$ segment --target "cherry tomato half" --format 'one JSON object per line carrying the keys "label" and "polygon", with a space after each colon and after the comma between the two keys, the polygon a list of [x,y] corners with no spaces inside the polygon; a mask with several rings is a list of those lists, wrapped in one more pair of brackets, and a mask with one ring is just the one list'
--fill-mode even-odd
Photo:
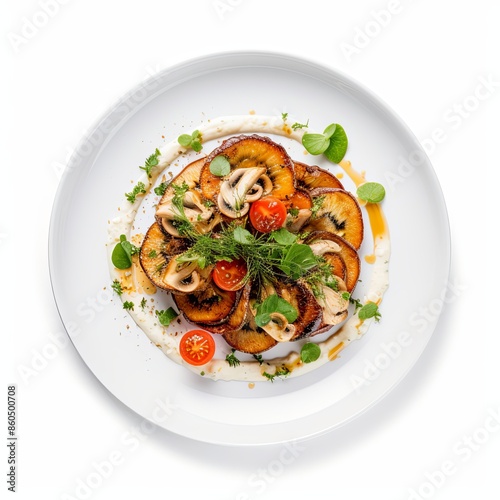
{"label": "cherry tomato half", "polygon": [[181,339],[179,347],[181,357],[189,364],[197,366],[208,363],[213,357],[215,353],[215,342],[210,333],[202,330],[190,330]]}
{"label": "cherry tomato half", "polygon": [[230,262],[224,260],[217,262],[214,268],[212,276],[216,285],[223,290],[230,291],[235,291],[244,287],[244,278],[247,273],[247,265],[243,259],[238,259]]}
{"label": "cherry tomato half", "polygon": [[266,233],[276,230],[282,227],[286,219],[287,210],[285,204],[275,197],[267,196],[252,203],[249,214],[252,226],[259,232]]}

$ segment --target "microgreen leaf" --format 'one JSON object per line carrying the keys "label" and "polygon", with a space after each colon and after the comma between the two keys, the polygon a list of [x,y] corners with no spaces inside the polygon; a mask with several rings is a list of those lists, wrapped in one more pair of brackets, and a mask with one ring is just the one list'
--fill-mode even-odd
{"label": "microgreen leaf", "polygon": [[178,142],[181,146],[186,147],[191,147],[194,151],[199,152],[202,150],[202,138],[201,134],[199,130],[195,130],[191,135],[187,134],[183,134],[178,137]]}
{"label": "microgreen leaf", "polygon": [[279,264],[280,269],[293,279],[298,279],[305,274],[306,271],[313,268],[318,264],[318,260],[309,246],[305,244],[292,244],[289,248],[280,265]]}
{"label": "microgreen leaf", "polygon": [[334,123],[326,127],[323,133],[325,137],[329,139],[334,135],[337,125]]}
{"label": "microgreen leaf", "polygon": [[192,139],[191,135],[185,134],[183,134],[178,137],[178,141],[181,146],[185,147],[189,147],[191,143]]}
{"label": "microgreen leaf", "polygon": [[302,138],[302,143],[306,150],[310,153],[314,155],[318,155],[324,153],[329,146],[330,140],[322,134],[314,134],[306,133]]}
{"label": "microgreen leaf", "polygon": [[123,304],[123,309],[128,310],[134,310],[134,303],[129,301],[125,301]]}
{"label": "microgreen leaf", "polygon": [[255,321],[258,326],[262,327],[268,324],[271,320],[270,314],[275,313],[280,313],[286,318],[289,323],[293,323],[298,317],[298,312],[290,303],[276,294],[271,294],[262,303],[257,306],[257,313],[255,317]]}
{"label": "microgreen leaf", "polygon": [[123,292],[121,284],[117,279],[115,279],[112,284],[111,287],[115,292],[118,295],[122,295]]}
{"label": "microgreen leaf", "polygon": [[143,297],[141,300],[140,306],[144,311],[144,307],[145,308],[147,304],[147,300]]}
{"label": "microgreen leaf", "polygon": [[374,317],[376,321],[380,321],[379,320],[381,316],[380,313],[378,309],[378,305],[373,302],[368,302],[368,303],[361,307],[361,308],[358,313],[358,315],[359,319],[364,320]]}
{"label": "microgreen leaf", "polygon": [[357,196],[361,199],[368,202],[373,203],[378,203],[382,201],[385,197],[385,190],[384,186],[376,182],[367,182],[357,187]]}
{"label": "microgreen leaf", "polygon": [[288,113],[283,113],[280,115],[282,115],[282,119],[285,123],[286,119],[287,121]]}
{"label": "microgreen leaf", "polygon": [[232,349],[232,352],[226,356],[225,360],[228,362],[229,366],[234,367],[240,365],[240,361],[235,355],[235,349]]}
{"label": "microgreen leaf", "polygon": [[157,148],[153,154],[148,157],[145,161],[145,163],[144,167],[138,167],[143,170],[147,173],[148,177],[151,177],[151,173],[153,168],[159,164],[159,162],[158,158],[161,154],[161,153],[158,148]]}
{"label": "microgreen leaf", "polygon": [[286,229],[284,228],[280,228],[280,229],[272,232],[271,235],[274,240],[279,244],[285,246],[291,245],[292,244],[296,241],[297,237],[296,235],[290,232]]}
{"label": "microgreen leaf", "polygon": [[321,349],[317,344],[313,343],[306,343],[302,348],[300,354],[301,359],[304,363],[308,363],[316,361],[319,357],[321,353]]}
{"label": "microgreen leaf", "polygon": [[113,250],[111,258],[113,265],[118,269],[129,269],[132,265],[132,252],[134,247],[131,243],[127,241],[125,235],[120,235],[120,242],[116,244],[115,248]]}
{"label": "microgreen leaf", "polygon": [[171,307],[170,307],[166,310],[156,310],[155,314],[156,314],[161,325],[165,326],[169,326],[172,321],[173,320],[178,317],[179,313],[178,313]]}
{"label": "microgreen leaf", "polygon": [[328,146],[324,152],[325,156],[333,163],[339,163],[344,157],[347,150],[348,144],[348,139],[344,129],[341,125],[337,124],[335,130],[333,134],[330,138],[330,142]]}
{"label": "microgreen leaf", "polygon": [[230,170],[230,164],[227,158],[222,155],[218,155],[211,161],[210,166],[210,172],[214,175],[221,177],[229,174]]}
{"label": "microgreen leaf", "polygon": [[246,245],[251,243],[251,242],[255,240],[255,239],[251,233],[247,230],[241,227],[242,226],[238,226],[234,229],[233,236],[235,241],[242,244]]}
{"label": "microgreen leaf", "polygon": [[163,196],[169,184],[167,182],[163,182],[160,184],[155,188],[154,189],[155,194],[159,196]]}
{"label": "microgreen leaf", "polygon": [[130,193],[125,193],[126,198],[130,203],[134,203],[136,201],[136,197],[140,194],[144,194],[146,193],[145,184],[142,182],[138,182],[137,184]]}
{"label": "microgreen leaf", "polygon": [[290,126],[294,130],[306,128],[308,128],[309,120],[306,120],[308,121],[304,124],[303,124],[296,122]]}

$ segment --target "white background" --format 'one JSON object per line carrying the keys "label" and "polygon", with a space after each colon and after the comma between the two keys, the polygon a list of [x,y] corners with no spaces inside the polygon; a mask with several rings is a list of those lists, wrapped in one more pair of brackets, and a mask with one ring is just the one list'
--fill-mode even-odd
{"label": "white background", "polygon": [[[500,423],[495,424],[489,415],[500,412],[498,383],[500,379],[497,284],[499,275],[493,235],[498,230],[496,197],[498,182],[500,87],[498,5],[491,0],[461,1],[400,0],[329,1],[201,0],[186,2],[69,0],[51,5],[51,17],[44,16],[40,0],[6,1],[2,12],[2,122],[3,152],[0,229],[3,392],[10,382],[18,386],[18,499],[109,498],[203,498],[216,500],[294,498],[392,499],[423,498],[500,498]],[[282,446],[239,449],[196,443],[159,429],[124,446],[142,420],[113,398],[90,373],[71,345],[60,348],[48,360],[40,354],[64,332],[52,297],[47,264],[47,237],[50,213],[61,170],[75,144],[96,119],[124,93],[156,71],[195,56],[232,49],[275,50],[297,55],[343,70],[373,90],[399,114],[428,149],[448,205],[452,237],[451,280],[460,291],[445,308],[429,346],[413,370],[382,402],[351,423],[322,437],[299,444],[294,454],[284,454]],[[121,456],[118,464],[88,491],[76,487],[110,457]],[[7,448],[3,448],[1,489],[6,492]],[[374,13],[390,8],[393,13],[382,28]],[[473,98],[481,79],[492,82],[479,90],[481,99]],[[341,44],[352,44],[357,52],[347,56]],[[20,374],[20,366],[33,369],[29,376]],[[464,116],[459,121],[458,106],[465,106]],[[26,29],[29,20],[41,25]],[[429,141],[434,132],[440,143]],[[368,28],[369,37],[359,34]]]}

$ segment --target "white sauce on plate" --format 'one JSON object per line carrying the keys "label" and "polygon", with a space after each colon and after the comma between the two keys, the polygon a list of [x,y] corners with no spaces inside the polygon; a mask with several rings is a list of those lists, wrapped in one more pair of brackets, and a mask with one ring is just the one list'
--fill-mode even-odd
{"label": "white sauce on plate", "polygon": [[[159,324],[157,316],[138,306],[142,299],[148,300],[151,295],[147,295],[142,287],[124,287],[121,297],[122,301],[133,301],[135,305],[134,310],[128,311],[136,323],[144,332],[153,344],[159,347],[169,358],[196,373],[215,380],[267,381],[264,372],[272,375],[275,371],[286,367],[289,371],[287,378],[305,374],[335,359],[340,351],[350,342],[358,339],[366,333],[374,318],[363,321],[353,314],[342,327],[318,345],[321,349],[321,356],[314,362],[305,364],[301,361],[299,353],[294,351],[284,357],[266,359],[262,365],[257,361],[241,361],[240,365],[232,367],[223,359],[215,359],[202,366],[193,366],[183,361],[179,353],[178,345],[180,336],[174,336],[168,333],[168,329]],[[243,115],[216,118],[198,127],[204,142],[242,133],[269,133],[284,136],[300,143],[305,130],[301,129],[294,131],[279,117],[252,115]],[[390,251],[390,240],[387,226],[381,206],[368,204],[364,207],[368,214],[374,241],[371,270],[367,291],[363,303],[370,301],[380,304],[389,283],[388,274]],[[108,260],[112,278],[123,282],[133,280],[133,270],[119,271],[111,264],[111,253],[121,234],[125,234],[130,241],[132,226],[144,196],[138,196],[133,204],[126,200],[119,208],[119,215],[110,221],[108,231]],[[159,163],[150,179],[145,173],[137,182],[143,182],[147,192],[153,187],[157,178],[177,159],[188,150],[180,145],[176,139],[160,148]],[[358,186],[365,178],[353,170],[348,161],[342,161],[340,165]]]}

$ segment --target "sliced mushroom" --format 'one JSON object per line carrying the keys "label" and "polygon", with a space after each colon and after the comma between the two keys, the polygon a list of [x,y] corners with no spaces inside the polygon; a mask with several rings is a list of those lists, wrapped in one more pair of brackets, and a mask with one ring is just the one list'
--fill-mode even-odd
{"label": "sliced mushroom", "polygon": [[190,293],[198,289],[201,283],[200,275],[197,271],[198,267],[195,261],[179,264],[175,258],[170,261],[163,276],[163,282],[172,289],[181,292]]}
{"label": "sliced mushroom", "polygon": [[310,209],[299,209],[298,215],[294,217],[288,214],[288,219],[286,223],[286,226],[288,230],[294,233],[297,233],[311,217],[312,213]]}
{"label": "sliced mushroom", "polygon": [[[240,168],[233,171],[227,180],[224,181],[221,185],[217,201],[220,211],[225,215],[232,218],[236,218],[244,216],[249,211],[249,203],[255,201],[261,197],[265,192],[267,182],[264,180],[264,187],[258,183],[259,179],[265,176],[266,169],[262,167],[252,167],[250,168]],[[272,186],[270,179],[268,179]]]}
{"label": "sliced mushroom", "polygon": [[316,240],[315,242],[309,245],[315,256],[321,256],[327,253],[338,253],[341,249],[339,245],[333,241],[329,240]]}
{"label": "sliced mushroom", "polygon": [[343,298],[340,293],[326,286],[322,286],[322,297],[317,297],[317,300],[323,311],[323,323],[329,325],[336,325],[343,321],[348,315],[347,308],[348,310],[349,301]]}
{"label": "sliced mushroom", "polygon": [[269,323],[261,328],[266,332],[266,333],[279,342],[286,342],[291,340],[295,333],[295,327],[293,324],[289,324],[285,316],[280,313],[275,312],[270,314],[271,319]]}

